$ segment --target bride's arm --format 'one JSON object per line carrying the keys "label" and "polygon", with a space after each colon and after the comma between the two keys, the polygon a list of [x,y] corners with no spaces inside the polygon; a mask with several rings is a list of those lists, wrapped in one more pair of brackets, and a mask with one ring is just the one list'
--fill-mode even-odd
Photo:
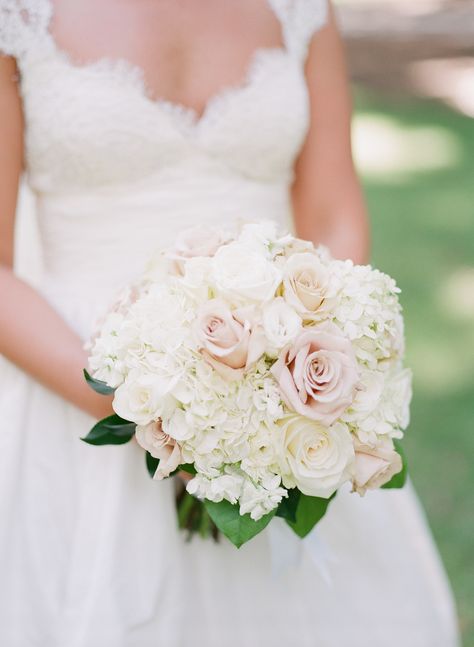
{"label": "bride's arm", "polygon": [[14,223],[19,181],[22,169],[23,131],[21,104],[15,79],[16,68],[13,60],[0,55],[0,292],[1,296],[0,317],[0,353],[49,388],[64,398],[95,417],[100,418],[112,413],[110,400],[93,392],[87,385],[81,371],[86,364],[86,355],[80,339],[38,293],[13,274]]}
{"label": "bride's arm", "polygon": [[311,120],[307,139],[296,165],[293,192],[294,215],[297,233],[303,238],[327,245],[336,258],[350,258],[359,263],[367,263],[369,254],[369,227],[365,204],[360,185],[355,172],[352,158],[350,136],[351,104],[342,44],[335,23],[331,8],[328,24],[314,37],[309,50],[306,70],[310,99]]}

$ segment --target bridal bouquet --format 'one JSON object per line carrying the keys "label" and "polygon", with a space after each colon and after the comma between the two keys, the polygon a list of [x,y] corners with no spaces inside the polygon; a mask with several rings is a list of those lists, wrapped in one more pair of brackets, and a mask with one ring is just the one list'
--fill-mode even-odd
{"label": "bridal bouquet", "polygon": [[146,464],[154,479],[160,480],[182,470],[192,475],[186,487],[189,498],[200,506],[199,524],[207,518],[238,547],[261,531],[275,515],[281,517],[303,538],[323,516],[332,497],[347,482],[359,495],[378,487],[401,487],[406,477],[399,441],[408,423],[412,375],[402,364],[404,348],[403,321],[394,280],[374,268],[332,259],[326,249],[277,231],[275,223],[244,224],[239,234],[231,237],[215,229],[197,228],[181,233],[173,248],[159,251],[137,284],[129,287],[105,318],[90,345],[88,383],[100,393],[113,393],[114,415],[97,423],[84,440],[93,444],[122,444],[134,438],[146,453]]}

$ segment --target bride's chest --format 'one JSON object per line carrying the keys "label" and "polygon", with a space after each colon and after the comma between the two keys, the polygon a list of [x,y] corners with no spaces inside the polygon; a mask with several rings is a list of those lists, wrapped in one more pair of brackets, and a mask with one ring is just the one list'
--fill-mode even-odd
{"label": "bride's chest", "polygon": [[291,178],[294,161],[300,149],[308,127],[308,95],[304,73],[299,61],[280,48],[256,50],[245,79],[239,84],[228,88],[211,98],[200,117],[191,109],[163,100],[149,98],[139,69],[124,62],[103,61],[81,67],[72,65],[67,58],[51,52],[25,60],[21,70],[26,129],[26,153],[28,168],[34,184],[46,190],[89,187],[134,181],[163,169],[184,167],[189,172],[193,165],[210,161],[226,170],[260,181],[278,181]]}

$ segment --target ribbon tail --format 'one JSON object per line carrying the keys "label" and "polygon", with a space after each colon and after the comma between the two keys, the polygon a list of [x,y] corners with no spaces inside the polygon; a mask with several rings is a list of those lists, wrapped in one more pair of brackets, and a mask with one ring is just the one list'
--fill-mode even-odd
{"label": "ribbon tail", "polygon": [[267,528],[270,548],[271,568],[273,577],[276,578],[296,568],[301,560],[302,548],[301,542],[282,518],[274,518]]}
{"label": "ribbon tail", "polygon": [[334,583],[331,573],[331,564],[337,564],[338,560],[334,553],[322,538],[319,530],[316,526],[302,541],[305,553],[307,554],[327,585],[332,588]]}
{"label": "ribbon tail", "polygon": [[321,538],[321,534],[316,527],[303,539],[297,536],[282,518],[275,518],[267,528],[269,541],[272,574],[275,579],[295,570],[301,562],[303,555],[307,555],[323,580],[330,587],[334,586],[331,574],[331,564],[336,564],[338,560],[325,541]]}

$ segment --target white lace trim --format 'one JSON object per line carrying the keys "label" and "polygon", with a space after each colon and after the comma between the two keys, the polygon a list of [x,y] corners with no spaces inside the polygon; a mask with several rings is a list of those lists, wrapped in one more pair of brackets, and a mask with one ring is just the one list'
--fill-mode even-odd
{"label": "white lace trim", "polygon": [[147,102],[158,107],[168,113],[185,128],[191,129],[205,123],[209,123],[239,94],[244,93],[249,88],[256,84],[265,73],[267,65],[279,59],[288,57],[288,53],[284,47],[262,47],[254,50],[244,75],[241,81],[226,86],[211,96],[200,113],[192,107],[161,97],[156,97],[146,81],[145,71],[140,66],[121,58],[101,58],[88,63],[78,63],[66,52],[60,49],[51,36],[50,43],[55,50],[55,54],[67,66],[85,70],[89,73],[127,86],[137,94],[141,95]]}
{"label": "white lace trim", "polygon": [[[37,191],[47,193],[88,190],[92,187],[117,186],[160,173],[199,185],[201,168],[239,180],[265,181],[280,186],[290,181],[294,162],[308,128],[309,108],[307,85],[300,56],[304,52],[317,24],[315,20],[302,37],[296,30],[296,13],[289,14],[284,20],[277,14],[282,26],[283,44],[276,47],[260,47],[253,52],[242,79],[222,89],[209,98],[201,115],[193,108],[163,98],[156,98],[147,86],[146,74],[141,67],[125,59],[105,58],[85,62],[76,61],[57,44],[49,26],[52,16],[50,0],[0,0],[0,15],[3,32],[0,46],[20,59],[21,87],[25,118],[27,124],[25,144],[27,164],[31,186]],[[314,0],[306,6],[315,19],[315,8],[327,0]],[[280,8],[296,7],[296,0],[285,0]],[[268,0],[274,10],[277,0]],[[30,13],[22,14],[29,5]]]}
{"label": "white lace trim", "polygon": [[267,0],[281,21],[285,43],[288,50],[292,52],[301,59],[305,59],[309,44],[313,35],[324,26],[327,20],[328,10],[328,0]]}
{"label": "white lace trim", "polygon": [[21,59],[35,43],[46,38],[49,24],[52,14],[52,6],[49,0],[0,0],[0,52]]}

